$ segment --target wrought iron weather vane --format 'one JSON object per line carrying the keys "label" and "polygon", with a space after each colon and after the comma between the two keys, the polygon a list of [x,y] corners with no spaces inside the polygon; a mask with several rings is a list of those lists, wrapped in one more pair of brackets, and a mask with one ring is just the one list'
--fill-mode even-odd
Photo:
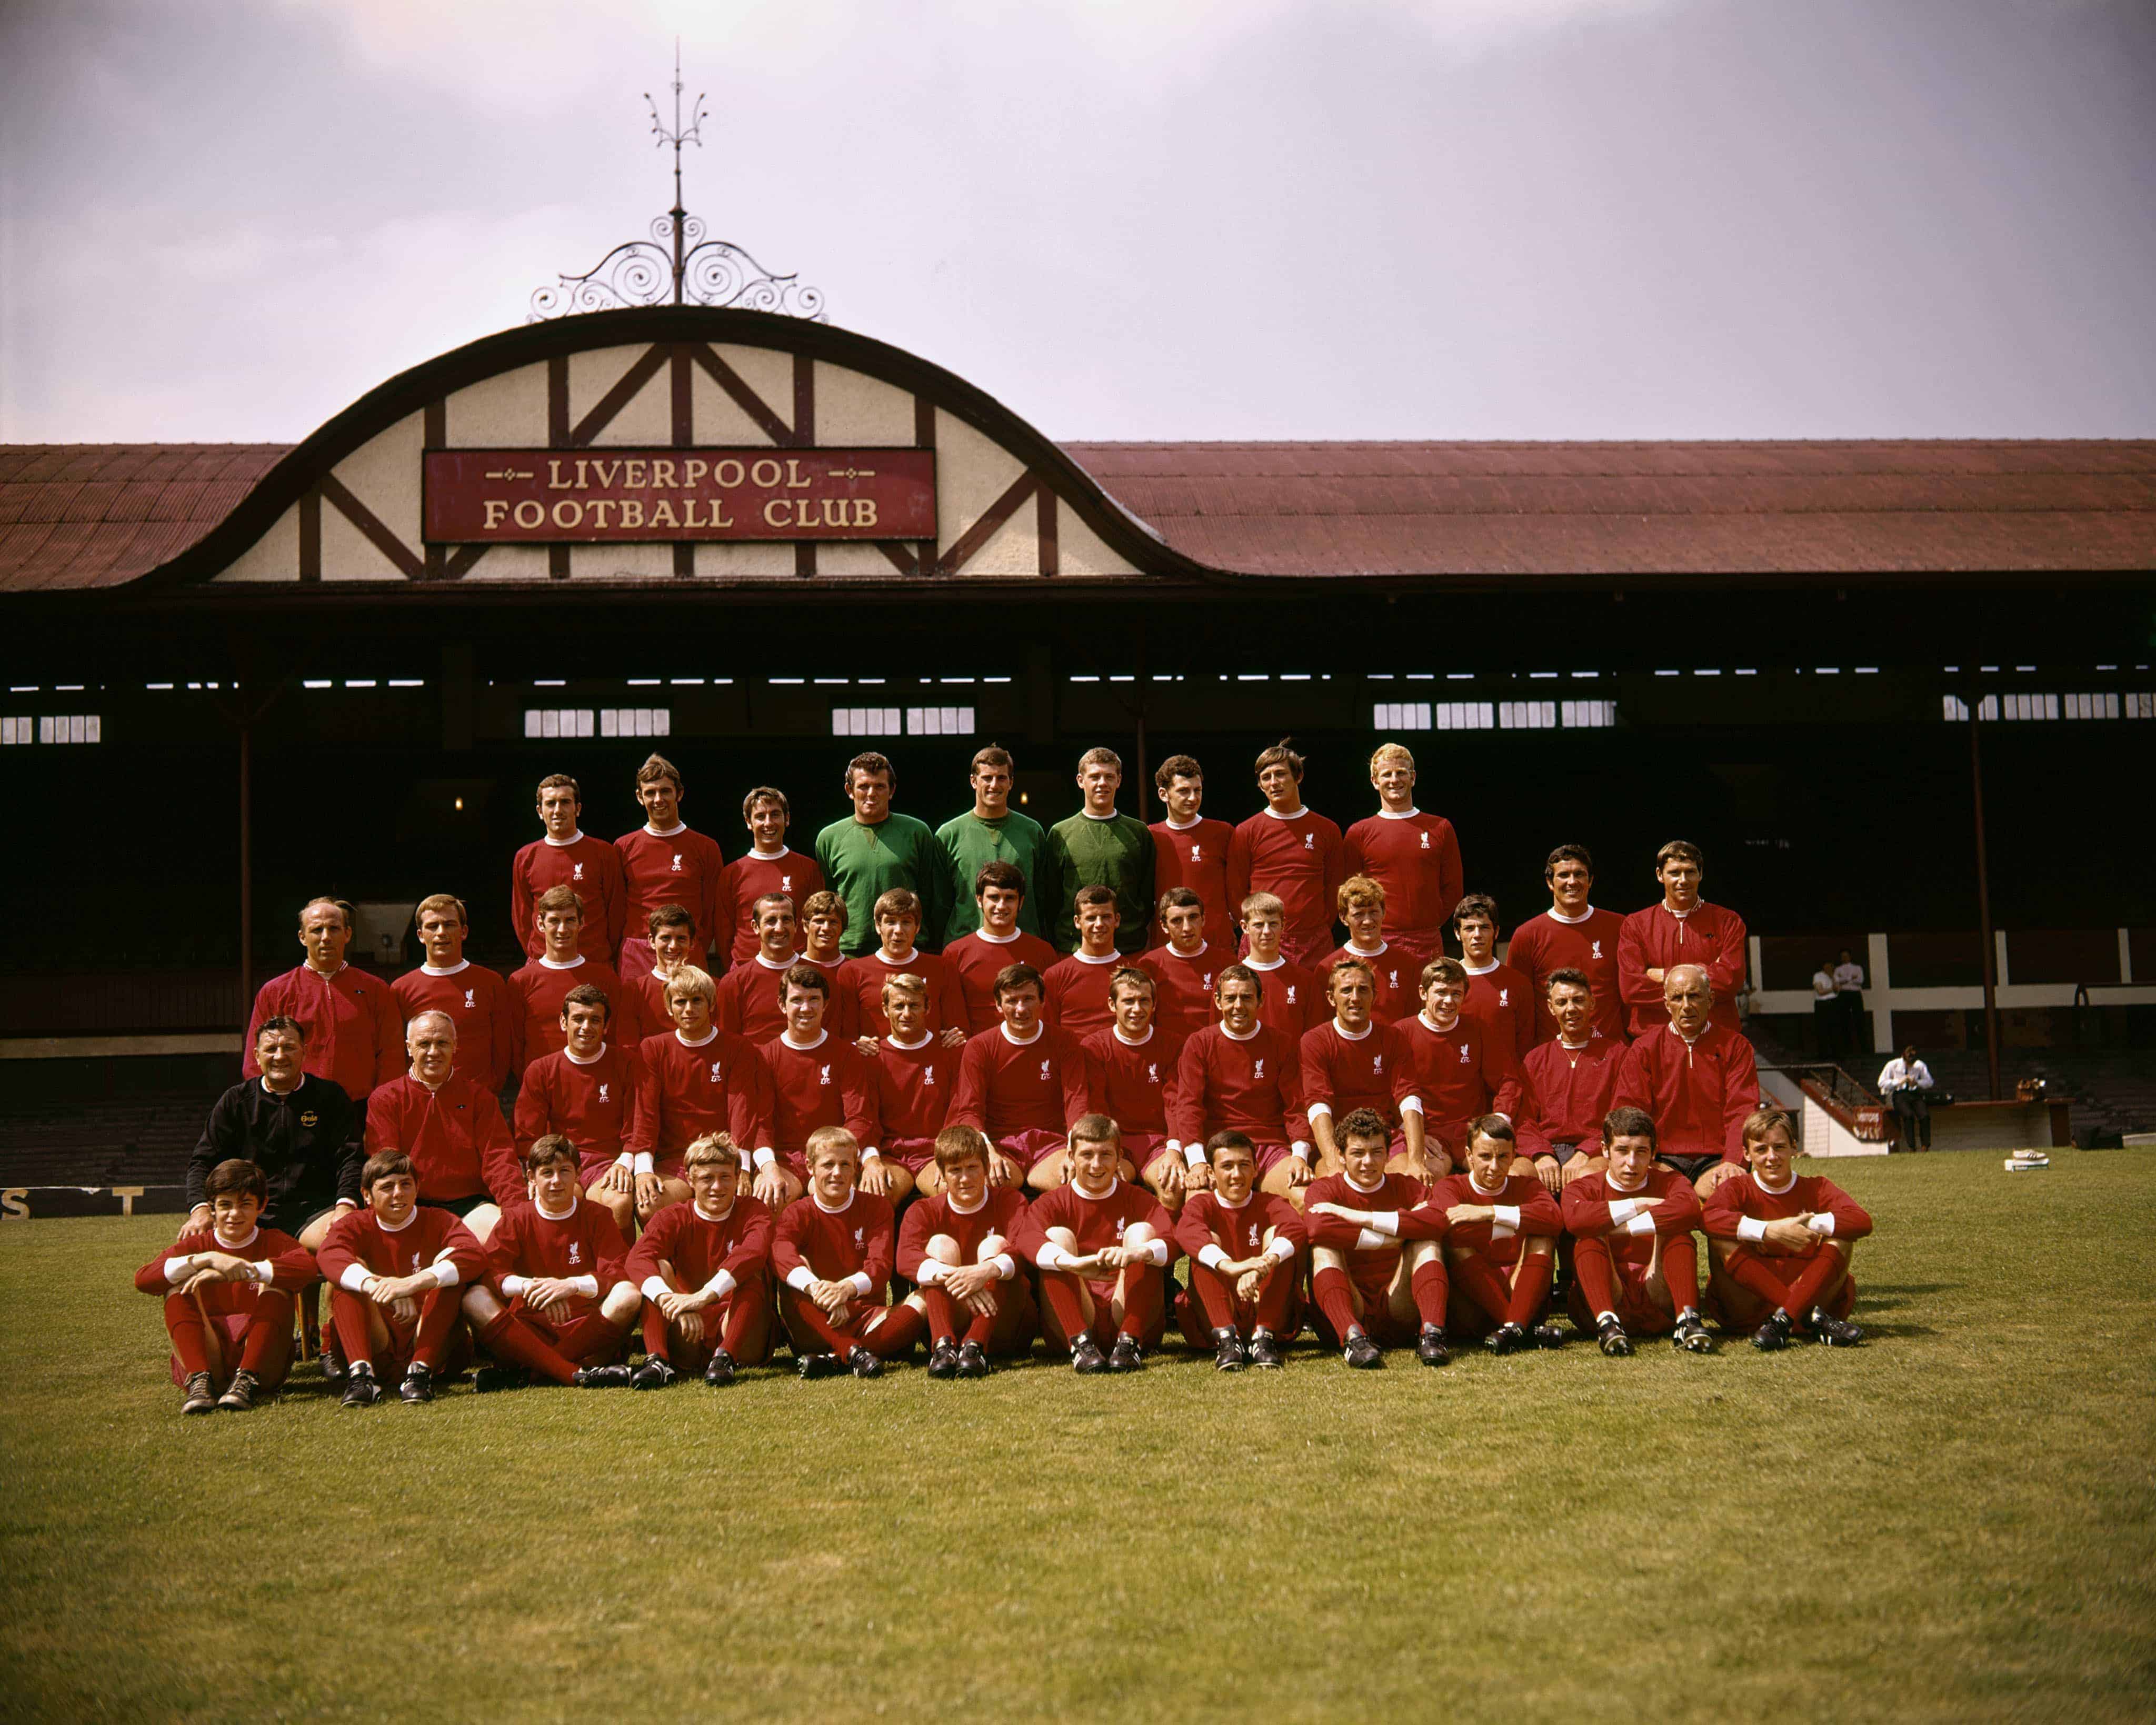
{"label": "wrought iron weather vane", "polygon": [[677,38],[671,127],[665,123],[653,96],[645,93],[658,148],[672,147],[675,201],[670,211],[652,221],[650,239],[631,240],[616,247],[588,273],[558,277],[557,283],[531,293],[527,324],[575,313],[670,303],[756,310],[827,321],[821,290],[801,284],[795,274],[774,274],[742,248],[725,240],[706,238],[704,219],[687,213],[683,202],[681,151],[685,142],[701,146],[701,125],[709,113],[701,92],[684,123],[679,42]]}

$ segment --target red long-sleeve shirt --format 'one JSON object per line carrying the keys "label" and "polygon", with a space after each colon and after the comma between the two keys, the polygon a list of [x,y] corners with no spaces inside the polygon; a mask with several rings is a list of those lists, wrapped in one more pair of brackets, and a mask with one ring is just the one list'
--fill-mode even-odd
{"label": "red long-sleeve shirt", "polygon": [[813,1191],[789,1204],[778,1219],[772,1255],[773,1269],[778,1278],[799,1287],[803,1270],[813,1279],[837,1282],[859,1277],[862,1300],[880,1304],[894,1266],[894,1211],[889,1200],[856,1189],[839,1210],[827,1210]]}
{"label": "red long-sleeve shirt", "polygon": [[1114,970],[1134,962],[1119,952],[1097,960],[1079,951],[1061,959],[1045,976],[1046,1015],[1066,1034],[1081,1040],[1113,1021],[1108,996]]}
{"label": "red long-sleeve shirt", "polygon": [[708,938],[712,950],[729,953],[732,965],[746,963],[761,950],[752,912],[756,899],[776,893],[791,898],[797,914],[809,896],[825,888],[823,873],[814,856],[787,849],[773,857],[762,857],[752,849],[726,865],[719,880],[717,919]]}
{"label": "red long-sleeve shirt", "polygon": [[722,919],[720,884],[726,865],[721,847],[716,840],[681,824],[667,834],[654,833],[647,825],[623,835],[614,842],[620,857],[625,907],[624,934],[637,939],[646,939],[649,913],[665,904],[679,904],[695,918],[698,946],[690,949],[690,961],[708,970],[707,955],[715,952],[721,969],[728,961],[727,928]]}
{"label": "red long-sleeve shirt", "polygon": [[1178,1061],[1177,1102],[1169,1120],[1188,1159],[1214,1131],[1233,1129],[1245,1132],[1258,1146],[1307,1144],[1311,1135],[1304,1108],[1299,1044],[1279,1031],[1260,1023],[1246,1038],[1233,1037],[1215,1023],[1187,1041]]}
{"label": "red long-sleeve shirt", "polygon": [[1147,1037],[1135,1044],[1126,1040],[1115,1025],[1087,1036],[1082,1045],[1086,1077],[1086,1112],[1101,1113],[1116,1121],[1125,1136],[1173,1136],[1171,1124],[1178,1092],[1179,1042],[1166,1036],[1157,1025],[1150,1027]]}
{"label": "red long-sleeve shirt", "polygon": [[[786,970],[802,960],[797,955],[783,965],[773,965],[758,949],[736,964],[716,983],[712,1018],[718,1026],[759,1044],[784,1030],[786,1021],[783,1004],[783,978]],[[826,1020],[828,1026],[841,1035],[854,1009],[851,995],[834,992],[827,996]]]}
{"label": "red long-sleeve shirt", "polygon": [[259,1027],[268,1017],[287,1015],[304,1027],[303,1070],[338,1083],[356,1103],[367,1098],[376,1088],[395,1078],[406,1068],[403,1019],[392,987],[369,973],[346,964],[327,977],[304,965],[267,981],[257,994],[243,1052],[242,1077],[259,1077],[254,1051]]}
{"label": "red long-sleeve shirt", "polygon": [[968,1025],[968,1011],[964,992],[958,978],[939,955],[915,951],[902,962],[892,962],[879,950],[845,961],[839,973],[839,986],[853,1001],[854,1034],[882,1037],[890,1029],[883,1006],[882,990],[888,979],[897,975],[916,975],[927,985],[926,1026],[932,1036],[954,1026],[963,1029]]}
{"label": "red long-sleeve shirt", "polygon": [[737,1149],[746,1154],[773,1144],[775,1098],[773,1081],[765,1057],[748,1039],[715,1027],[706,1040],[690,1046],[674,1030],[649,1037],[639,1050],[640,1077],[627,1143],[633,1152],[652,1154],[663,1165],[672,1163],[699,1137],[723,1129],[731,1135]]}
{"label": "red long-sleeve shirt", "polygon": [[512,864],[512,922],[520,947],[535,961],[546,950],[536,923],[537,898],[557,885],[568,885],[575,890],[583,912],[578,948],[588,959],[612,965],[626,927],[628,898],[621,852],[608,842],[583,833],[564,845],[545,837],[522,847]]}
{"label": "red long-sleeve shirt", "polygon": [[1149,1226],[1163,1246],[1169,1267],[1180,1254],[1171,1220],[1150,1190],[1118,1180],[1108,1193],[1098,1198],[1088,1196],[1073,1182],[1055,1189],[1026,1205],[1014,1243],[1024,1257],[1037,1266],[1050,1228],[1060,1227],[1072,1231],[1078,1256],[1086,1256],[1104,1247],[1121,1244],[1130,1226],[1142,1223]]}
{"label": "red long-sleeve shirt", "polygon": [[978,929],[945,945],[940,958],[957,980],[965,1005],[963,1026],[970,1036],[994,1027],[1000,1021],[994,999],[994,982],[1002,970],[1016,962],[1029,965],[1043,975],[1045,999],[1046,974],[1062,960],[1056,949],[1050,943],[1020,929],[1008,941],[995,940],[983,929]]}
{"label": "red long-sleeve shirt", "polygon": [[515,1067],[521,1006],[503,975],[466,960],[450,970],[438,970],[427,965],[407,972],[390,985],[406,1023],[426,1011],[446,1012],[456,1027],[457,1039],[452,1062],[452,1070],[498,1095]]}
{"label": "red long-sleeve shirt", "polygon": [[1061,1031],[1043,1026],[1031,1042],[1019,1043],[1003,1025],[970,1039],[965,1046],[948,1117],[952,1124],[973,1125],[998,1142],[1029,1129],[1060,1133],[1087,1111],[1086,1068],[1081,1045]]}
{"label": "red long-sleeve shirt", "polygon": [[1285,913],[1285,941],[1301,951],[1327,939],[1335,921],[1335,893],[1347,872],[1341,867],[1343,837],[1338,825],[1306,806],[1294,816],[1280,816],[1265,808],[1235,828],[1226,882],[1231,904],[1237,907],[1253,892],[1268,892],[1281,899]]}
{"label": "red long-sleeve shirt", "polygon": [[897,1043],[887,1034],[879,1039],[876,1060],[877,1110],[881,1137],[886,1140],[932,1140],[947,1122],[956,1090],[963,1050],[945,1047],[940,1037],[925,1034],[920,1042],[910,1047]]}
{"label": "red long-sleeve shirt", "polygon": [[1214,986],[1219,970],[1237,960],[1230,949],[1220,942],[1208,942],[1196,955],[1185,955],[1171,946],[1155,947],[1137,956],[1133,964],[1155,979],[1154,1025],[1172,1039],[1180,1043],[1215,1020]]}
{"label": "red long-sleeve shirt", "polygon": [[950,1237],[957,1247],[962,1266],[977,1262],[981,1245],[991,1236],[1000,1236],[1015,1257],[1014,1237],[1027,1207],[1022,1194],[1014,1188],[991,1188],[979,1207],[970,1212],[957,1209],[947,1191],[916,1200],[908,1208],[900,1230],[895,1263],[900,1274],[917,1282],[929,1240],[940,1235]]}
{"label": "red long-sleeve shirt", "polygon": [[506,1210],[526,1200],[526,1185],[511,1132],[495,1097],[468,1080],[451,1075],[434,1091],[408,1073],[380,1088],[369,1101],[364,1143],[369,1155],[389,1149],[403,1150],[413,1162],[421,1200],[439,1202],[486,1195]]}
{"label": "red long-sleeve shirt", "polygon": [[292,1236],[280,1231],[256,1226],[235,1243],[218,1235],[212,1222],[185,1231],[172,1245],[138,1270],[134,1282],[139,1292],[162,1297],[176,1291],[166,1267],[172,1262],[199,1252],[219,1252],[241,1259],[255,1267],[258,1277],[267,1269],[268,1280],[205,1284],[198,1292],[206,1312],[215,1317],[250,1311],[255,1297],[264,1285],[283,1293],[293,1293],[312,1282],[318,1273],[316,1258]]}
{"label": "red long-sleeve shirt", "polygon": [[621,978],[620,1018],[609,1023],[608,1037],[628,1047],[639,1047],[645,1037],[672,1029],[674,1021],[665,1006],[665,991],[668,980],[653,970],[642,970]]}
{"label": "red long-sleeve shirt", "polygon": [[502,1293],[511,1298],[521,1289],[505,1285],[504,1278],[577,1280],[588,1276],[595,1280],[597,1294],[580,1297],[578,1310],[595,1307],[612,1287],[624,1278],[628,1246],[610,1211],[603,1205],[578,1196],[567,1216],[548,1216],[533,1202],[506,1212],[486,1242],[490,1279]]}
{"label": "red long-sleeve shirt", "polygon": [[1464,873],[1456,835],[1449,820],[1416,810],[1397,816],[1383,811],[1353,824],[1343,837],[1340,878],[1344,879],[1358,873],[1376,880],[1386,892],[1383,929],[1388,935],[1403,934],[1431,942],[1439,941],[1464,890]]}
{"label": "red long-sleeve shirt", "polygon": [[553,1133],[568,1136],[586,1163],[615,1160],[625,1149],[632,1129],[644,1072],[639,1051],[609,1042],[589,1062],[581,1061],[566,1049],[541,1057],[526,1067],[515,1104],[513,1134],[518,1154],[526,1154],[537,1139]]}
{"label": "red long-sleeve shirt", "polygon": [[1748,1168],[1741,1177],[1724,1180],[1704,1205],[1701,1226],[1710,1237],[1740,1242],[1752,1252],[1765,1257],[1802,1257],[1764,1240],[1745,1240],[1743,1222],[1788,1220],[1807,1212],[1834,1217],[1832,1237],[1846,1241],[1863,1238],[1873,1231],[1873,1219],[1848,1194],[1824,1175],[1794,1176],[1790,1185],[1777,1193],[1761,1185],[1756,1172]]}
{"label": "red long-sleeve shirt", "polygon": [[598,987],[610,1002],[609,1026],[634,1026],[637,1017],[626,1005],[624,986],[611,965],[587,956],[578,964],[558,966],[543,959],[535,960],[512,973],[507,981],[520,1006],[516,1057],[519,1067],[566,1046],[566,1037],[560,1022],[564,999],[572,988],[588,984]]}
{"label": "red long-sleeve shirt", "polygon": [[812,1048],[797,1048],[783,1033],[762,1045],[759,1051],[769,1072],[773,1101],[768,1143],[779,1154],[798,1160],[804,1154],[808,1138],[825,1125],[843,1126],[853,1134],[864,1150],[880,1148],[876,1104],[876,1077],[871,1063],[849,1042],[841,1041],[827,1029]]}
{"label": "red long-sleeve shirt", "polygon": [[1304,1032],[1331,1015],[1332,1006],[1325,994],[1323,980],[1317,973],[1282,958],[1269,967],[1245,955],[1240,961],[1257,975],[1260,985],[1259,1016],[1260,1022],[1285,1035],[1292,1042],[1298,1042]]}
{"label": "red long-sleeve shirt", "polygon": [[1707,970],[1717,999],[1725,1001],[1744,985],[1749,970],[1746,927],[1742,919],[1724,907],[1702,901],[1681,918],[1660,903],[1625,917],[1620,928],[1618,950],[1620,990],[1628,1013],[1628,1033],[1636,1038],[1653,1031],[1667,1022],[1663,985],[1644,975],[1650,967],[1665,971],[1682,963],[1701,965]]}
{"label": "red long-sleeve shirt", "polygon": [[1209,1190],[1189,1195],[1175,1221],[1175,1239],[1183,1254],[1212,1268],[1222,1258],[1235,1262],[1257,1256],[1266,1247],[1265,1233],[1272,1231],[1276,1241],[1286,1241],[1294,1249],[1286,1260],[1291,1264],[1308,1246],[1308,1236],[1301,1216],[1287,1200],[1255,1190],[1240,1209],[1228,1205],[1217,1191]]}
{"label": "red long-sleeve shirt", "polygon": [[1388,941],[1374,954],[1359,952],[1350,944],[1342,944],[1324,957],[1314,969],[1319,1011],[1329,1012],[1332,1008],[1327,994],[1333,965],[1351,958],[1370,968],[1376,988],[1372,1017],[1383,1025],[1414,1016],[1420,1009],[1419,975],[1422,960],[1403,947]]}
{"label": "red long-sleeve shirt", "polygon": [[1366,1190],[1355,1185],[1344,1171],[1315,1180],[1305,1190],[1304,1227],[1309,1243],[1350,1255],[1350,1265],[1361,1278],[1389,1277],[1398,1263],[1401,1248],[1397,1239],[1389,1239],[1383,1246],[1366,1246],[1361,1244],[1362,1225],[1315,1212],[1317,1205],[1331,1202],[1357,1211],[1404,1216],[1423,1202],[1427,1192],[1422,1183],[1404,1175],[1386,1174],[1374,1189]]}
{"label": "red long-sleeve shirt", "polygon": [[1488,1041],[1509,1046],[1515,1060],[1522,1060],[1535,1043],[1534,1015],[1531,986],[1526,976],[1507,963],[1497,963],[1486,972],[1470,972],[1467,993],[1460,1010],[1462,1016],[1476,1019],[1482,1024]]}
{"label": "red long-sleeve shirt", "polygon": [[1743,1163],[1742,1126],[1760,1102],[1753,1046],[1742,1034],[1711,1021],[1696,1040],[1688,1045],[1666,1018],[1660,1030],[1632,1043],[1624,1057],[1611,1105],[1645,1108],[1656,1121],[1661,1154],[1717,1155],[1731,1163]]}
{"label": "red long-sleeve shirt", "polygon": [[[1658,1165],[1650,1167],[1642,1186],[1629,1191],[1618,1189],[1610,1180],[1606,1170],[1584,1176],[1563,1190],[1560,1206],[1566,1231],[1576,1238],[1605,1236],[1609,1250],[1620,1266],[1636,1276],[1651,1262],[1656,1239],[1698,1231],[1702,1224],[1702,1208],[1691,1183],[1674,1170]],[[1649,1210],[1635,1211],[1630,1201],[1645,1197],[1660,1200]],[[1696,1303],[1692,1297],[1680,1293],[1679,1306]]]}
{"label": "red long-sleeve shirt", "polygon": [[1328,1019],[1304,1034],[1299,1044],[1306,1114],[1313,1119],[1322,1112],[1331,1117],[1337,1141],[1340,1124],[1353,1111],[1369,1108],[1396,1131],[1400,1122],[1392,1087],[1399,1059],[1397,1037],[1392,1027],[1373,1023],[1360,1039],[1342,1035],[1337,1019]]}
{"label": "red long-sleeve shirt", "polygon": [[1508,1047],[1486,1038],[1481,1026],[1463,1013],[1449,1030],[1439,1031],[1420,1014],[1392,1026],[1397,1047],[1393,1094],[1403,1112],[1419,1110],[1430,1135],[1452,1145],[1475,1117],[1494,1111],[1516,1119],[1521,1112],[1522,1083],[1518,1067]]}
{"label": "red long-sleeve shirt", "polygon": [[1531,1157],[1548,1153],[1552,1144],[1572,1143],[1585,1156],[1599,1155],[1603,1149],[1602,1124],[1613,1103],[1627,1044],[1594,1029],[1583,1046],[1573,1049],[1559,1040],[1542,1043],[1531,1051],[1522,1066],[1527,1082],[1522,1118],[1514,1120],[1522,1153]]}
{"label": "red long-sleeve shirt", "polygon": [[[1237,922],[1228,888],[1228,864],[1235,831],[1225,822],[1202,816],[1190,825],[1179,827],[1165,820],[1150,825],[1154,847],[1154,903],[1172,888],[1186,888],[1198,894],[1204,904],[1206,934],[1212,944],[1231,946]],[[1167,936],[1155,919],[1148,944],[1164,945]]]}
{"label": "red long-sleeve shirt", "polygon": [[1560,919],[1553,909],[1530,919],[1514,929],[1505,961],[1526,977],[1536,1010],[1537,1042],[1553,1041],[1559,1032],[1547,1001],[1548,979],[1556,970],[1578,969],[1589,977],[1594,995],[1593,1026],[1614,1042],[1626,1041],[1627,1015],[1620,982],[1619,950],[1625,919],[1614,913],[1591,908],[1578,922]]}
{"label": "red long-sleeve shirt", "polygon": [[335,1285],[345,1286],[346,1274],[357,1266],[372,1277],[400,1280],[444,1259],[456,1265],[458,1284],[467,1286],[485,1280],[490,1267],[485,1248],[458,1217],[444,1209],[417,1206],[405,1225],[393,1231],[384,1228],[370,1207],[348,1211],[332,1225],[316,1259],[322,1276]]}
{"label": "red long-sleeve shirt", "polygon": [[[1563,1216],[1557,1200],[1534,1175],[1510,1175],[1496,1193],[1486,1192],[1474,1183],[1471,1173],[1463,1171],[1440,1179],[1430,1187],[1423,1203],[1401,1217],[1401,1238],[1442,1240],[1474,1250],[1507,1267],[1517,1262],[1523,1239],[1537,1236],[1554,1237],[1563,1231]],[[1517,1211],[1517,1223],[1501,1220],[1451,1226],[1447,1215],[1451,1207],[1459,1205],[1486,1205]]]}
{"label": "red long-sleeve shirt", "polygon": [[671,1266],[675,1290],[691,1293],[711,1283],[722,1271],[738,1282],[743,1277],[768,1262],[773,1240],[774,1218],[766,1204],[742,1191],[723,1217],[711,1217],[691,1200],[664,1207],[653,1216],[629,1253],[624,1267],[626,1277],[641,1288],[660,1272],[660,1264]]}

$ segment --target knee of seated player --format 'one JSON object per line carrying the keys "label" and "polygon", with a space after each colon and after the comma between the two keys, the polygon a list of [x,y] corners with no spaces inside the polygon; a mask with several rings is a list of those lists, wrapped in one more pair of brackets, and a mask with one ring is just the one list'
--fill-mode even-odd
{"label": "knee of seated player", "polygon": [[1402,1150],[1389,1158],[1386,1166],[1388,1174],[1407,1174],[1409,1168],[1409,1161],[1406,1153]]}
{"label": "knee of seated player", "polygon": [[658,1205],[661,1206],[686,1201],[693,1195],[691,1189],[685,1180],[675,1176],[661,1176],[660,1183],[660,1193]]}
{"label": "knee of seated player", "polygon": [[794,1201],[801,1196],[805,1189],[803,1180],[785,1166],[778,1165],[776,1170],[783,1189],[778,1209]]}
{"label": "knee of seated player", "polygon": [[641,1289],[626,1279],[615,1283],[607,1292],[601,1306],[601,1315],[609,1324],[625,1325],[634,1320],[640,1310],[643,1302]]}
{"label": "knee of seated player", "polygon": [[1065,1226],[1057,1226],[1045,1230],[1045,1239],[1057,1246],[1065,1254],[1078,1255],[1078,1249],[1074,1230]]}
{"label": "knee of seated player", "polygon": [[886,1162],[886,1174],[889,1183],[886,1195],[890,1201],[895,1204],[903,1200],[916,1190],[916,1182],[912,1174],[896,1162]]}
{"label": "knee of seated player", "polygon": [[997,1233],[992,1232],[983,1237],[976,1252],[975,1260],[976,1263],[987,1263],[1007,1252],[1009,1249],[1009,1243],[1005,1237]]}
{"label": "knee of seated player", "polygon": [[924,1258],[956,1267],[963,1262],[961,1249],[955,1239],[945,1233],[931,1236],[923,1246]]}
{"label": "knee of seated player", "polygon": [[586,1197],[609,1212],[618,1226],[626,1231],[631,1227],[635,1214],[635,1201],[633,1191],[619,1191],[608,1189],[597,1182],[586,1189]]}
{"label": "knee of seated player", "polygon": [[1522,1257],[1548,1257],[1554,1250],[1556,1241],[1553,1236],[1532,1236],[1525,1238],[1522,1243]]}
{"label": "knee of seated player", "polygon": [[1435,1240],[1419,1239],[1401,1242],[1401,1261],[1410,1274],[1434,1255],[1441,1255],[1441,1243]]}
{"label": "knee of seated player", "polygon": [[485,1204],[476,1207],[463,1218],[464,1224],[482,1246],[486,1243],[501,1219],[501,1211],[493,1204]]}
{"label": "knee of seated player", "polygon": [[1064,1152],[1055,1152],[1036,1163],[1024,1175],[1024,1185],[1031,1190],[1045,1193],[1056,1189],[1066,1182],[1066,1157]]}
{"label": "knee of seated player", "polygon": [[1575,1154],[1564,1164],[1561,1172],[1561,1185],[1568,1186],[1589,1175],[1603,1172],[1608,1164],[1606,1157],[1599,1155],[1590,1158]]}
{"label": "knee of seated player", "polygon": [[932,1160],[924,1165],[914,1178],[914,1190],[922,1196],[933,1196],[941,1194],[945,1188],[940,1170]]}
{"label": "knee of seated player", "polygon": [[1152,1243],[1159,1237],[1150,1224],[1142,1221],[1131,1224],[1127,1227],[1122,1242],[1126,1248],[1136,1248]]}
{"label": "knee of seated player", "polygon": [[506,1309],[490,1288],[483,1283],[475,1283],[466,1289],[462,1298],[463,1309],[473,1320],[483,1325],[491,1323]]}
{"label": "knee of seated player", "polygon": [[[1311,1268],[1313,1274],[1324,1270],[1345,1270],[1344,1255],[1337,1248],[1313,1244],[1311,1249]],[[1428,1245],[1434,1242],[1414,1242],[1415,1244]]]}
{"label": "knee of seated player", "polygon": [[311,1252],[318,1252],[325,1241],[331,1229],[337,1219],[347,1212],[341,1209],[332,1209],[309,1223],[298,1237],[298,1244]]}

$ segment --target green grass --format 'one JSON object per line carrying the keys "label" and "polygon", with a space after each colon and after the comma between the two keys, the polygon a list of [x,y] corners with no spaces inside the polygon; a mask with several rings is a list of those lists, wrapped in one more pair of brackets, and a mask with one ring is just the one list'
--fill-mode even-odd
{"label": "green grass", "polygon": [[1832,1170],[1879,1220],[1858,1261],[1865,1349],[1603,1359],[1591,1349],[1359,1375],[1304,1347],[1281,1375],[1225,1379],[1173,1349],[1137,1379],[1083,1380],[1041,1364],[976,1385],[937,1385],[913,1369],[870,1385],[755,1374],[723,1395],[687,1385],[657,1396],[551,1391],[344,1412],[304,1369],[284,1400],[248,1416],[181,1420],[155,1307],[127,1279],[171,1233],[164,1219],[44,1221],[0,1226],[0,1716],[45,1718],[926,1718],[1498,1717],[2135,1718],[2156,1712],[2156,1539],[2151,1528],[2155,1349],[2146,1282],[2156,1230],[2156,1157],[2064,1153],[2049,1172],[2007,1176],[1994,1154],[1842,1163]]}

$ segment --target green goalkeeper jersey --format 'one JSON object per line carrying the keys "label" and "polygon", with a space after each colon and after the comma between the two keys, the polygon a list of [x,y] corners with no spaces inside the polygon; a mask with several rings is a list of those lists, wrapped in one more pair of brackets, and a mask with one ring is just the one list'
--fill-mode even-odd
{"label": "green goalkeeper jersey", "polygon": [[924,904],[920,944],[928,946],[945,915],[945,868],[942,852],[929,827],[915,817],[892,811],[879,824],[864,827],[850,816],[832,823],[818,834],[814,852],[829,888],[842,898],[847,908],[847,924],[840,950],[850,958],[876,949],[881,944],[872,918],[875,902],[884,893],[896,888],[911,888]]}
{"label": "green goalkeeper jersey", "polygon": [[1055,944],[1065,953],[1075,950],[1079,942],[1075,920],[1075,895],[1082,886],[1104,885],[1116,893],[1120,923],[1116,942],[1119,951],[1132,955],[1145,950],[1152,922],[1153,837],[1143,822],[1121,813],[1103,820],[1081,811],[1050,828],[1040,877],[1044,897],[1052,907],[1048,917]]}
{"label": "green goalkeeper jersey", "polygon": [[979,868],[988,862],[999,861],[1013,863],[1024,877],[1024,896],[1019,915],[1019,927],[1025,933],[1045,938],[1040,862],[1046,846],[1046,832],[1033,817],[1013,809],[998,820],[983,819],[970,809],[947,822],[934,835],[944,855],[946,914],[942,938],[945,944],[975,932],[980,923],[973,883]]}

